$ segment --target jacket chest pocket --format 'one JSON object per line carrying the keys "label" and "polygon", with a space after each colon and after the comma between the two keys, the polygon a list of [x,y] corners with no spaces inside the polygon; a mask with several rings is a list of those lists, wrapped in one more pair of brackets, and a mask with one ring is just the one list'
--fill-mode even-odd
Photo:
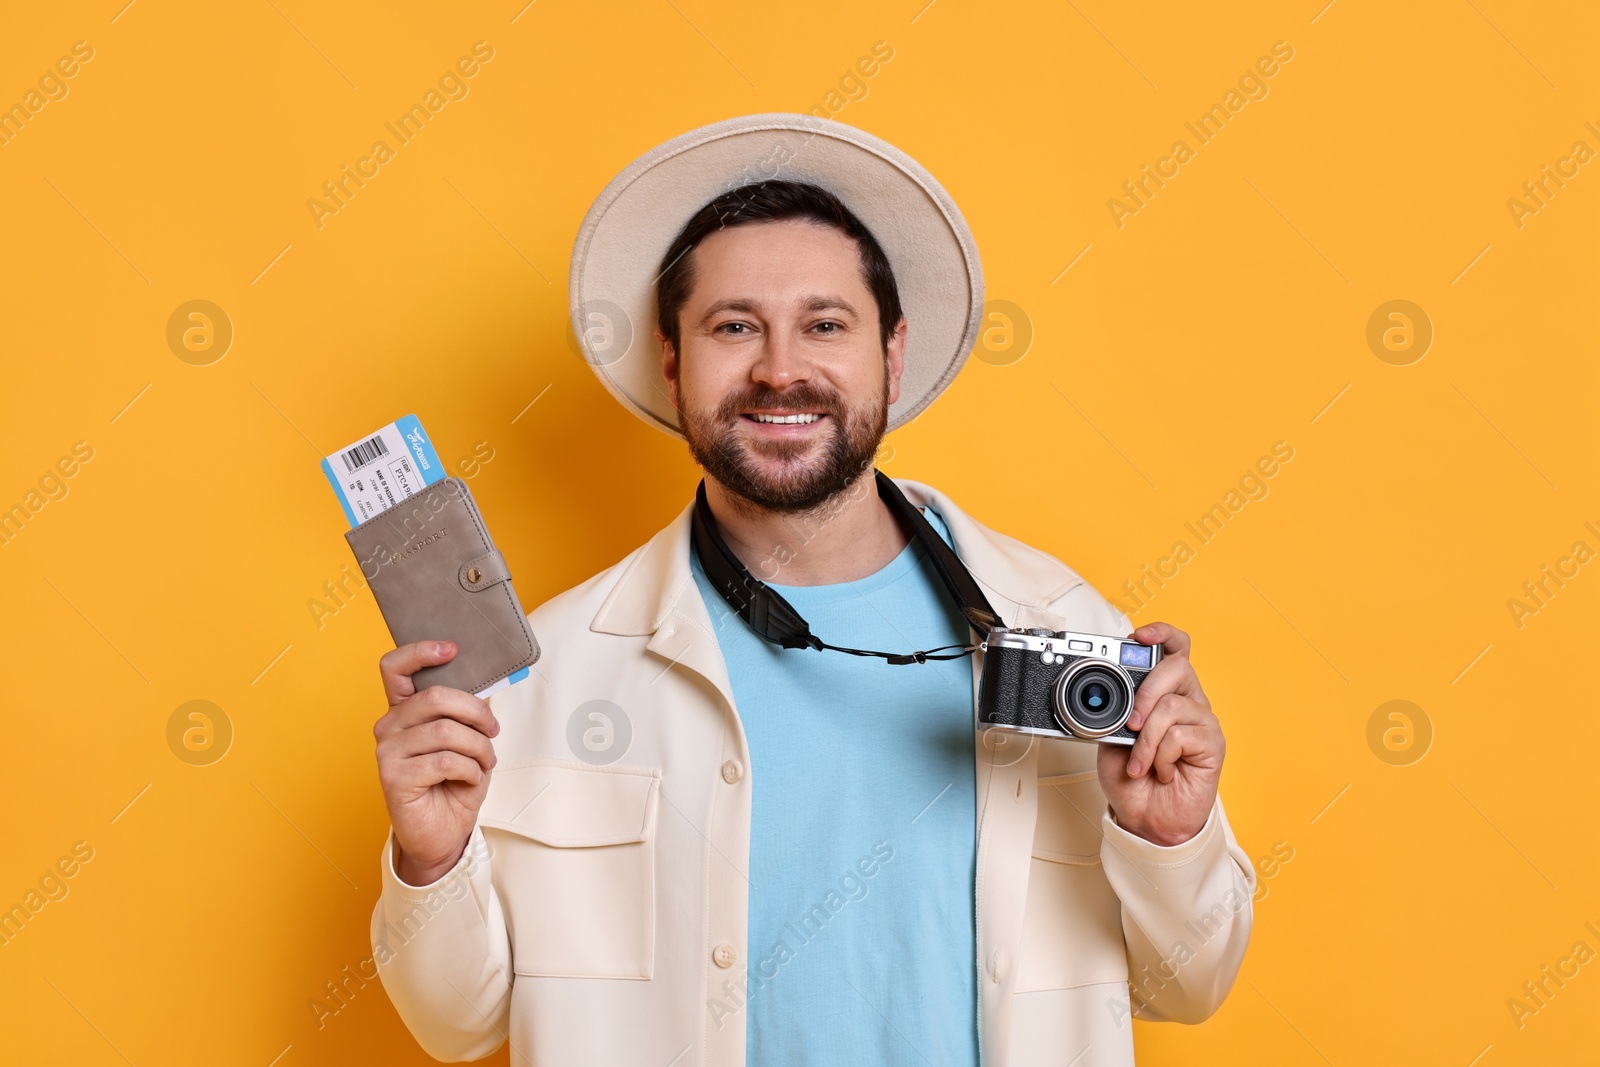
{"label": "jacket chest pocket", "polygon": [[654,941],[654,833],[660,771],[598,766],[558,760],[525,760],[495,768],[479,820],[491,849],[491,878],[506,919],[516,975],[645,979],[652,977]]}
{"label": "jacket chest pocket", "polygon": [[1039,778],[1038,785],[1038,811],[1024,924],[1025,946],[1019,966],[1017,992],[1069,988],[1107,982],[1125,982],[1128,975],[1125,941],[1122,934],[1120,901],[1104,875],[1099,855],[1103,837],[1099,822],[1105,803],[1095,771]]}

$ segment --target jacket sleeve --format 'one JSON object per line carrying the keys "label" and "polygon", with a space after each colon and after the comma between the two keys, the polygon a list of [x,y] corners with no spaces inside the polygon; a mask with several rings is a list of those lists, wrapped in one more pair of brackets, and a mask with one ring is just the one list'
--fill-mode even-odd
{"label": "jacket sleeve", "polygon": [[462,858],[452,870],[428,887],[414,887],[400,880],[393,869],[393,833],[386,838],[380,862],[382,889],[372,917],[371,940],[382,983],[394,1006],[423,1050],[438,1060],[451,1062],[481,1059],[498,1049],[507,1039],[512,984],[511,949],[501,906],[491,882],[488,847],[481,828],[475,826]]}
{"label": "jacket sleeve", "polygon": [[[1163,847],[1129,832],[1114,821],[1109,804],[1101,814],[1103,872],[1121,901],[1121,916],[1129,968],[1130,1008],[1136,1020],[1199,1023],[1215,1012],[1233,986],[1245,955],[1253,920],[1253,897],[1257,882],[1253,864],[1232,834],[1219,794],[1201,830],[1190,841]],[[1077,609],[1104,620],[1100,633],[1121,636],[1135,629],[1128,616],[1084,583],[1071,592]]]}
{"label": "jacket sleeve", "polygon": [[1102,864],[1105,875],[1121,901],[1121,917],[1129,966],[1130,1004],[1134,1019],[1199,1023],[1215,1012],[1233,986],[1243,960],[1253,920],[1254,867],[1232,834],[1219,795],[1202,829],[1191,839],[1175,846],[1159,846],[1116,825],[1108,807],[1102,814]]}

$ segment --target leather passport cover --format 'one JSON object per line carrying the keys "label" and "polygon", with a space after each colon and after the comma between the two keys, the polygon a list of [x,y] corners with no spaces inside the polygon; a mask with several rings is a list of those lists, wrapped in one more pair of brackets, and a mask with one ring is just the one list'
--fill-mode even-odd
{"label": "leather passport cover", "polygon": [[418,691],[437,684],[474,693],[536,661],[541,652],[514,591],[506,561],[496,549],[466,484],[454,476],[436,483],[345,533],[397,647],[418,640],[448,640],[456,643],[458,654],[450,663],[422,668],[412,676]]}

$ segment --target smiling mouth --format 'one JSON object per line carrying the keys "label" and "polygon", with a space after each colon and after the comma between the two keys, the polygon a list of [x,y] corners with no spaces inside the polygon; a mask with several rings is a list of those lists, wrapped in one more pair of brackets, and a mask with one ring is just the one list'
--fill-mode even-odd
{"label": "smiling mouth", "polygon": [[810,412],[806,413],[780,414],[755,412],[742,413],[742,418],[764,425],[806,425],[816,422],[825,417],[823,413]]}

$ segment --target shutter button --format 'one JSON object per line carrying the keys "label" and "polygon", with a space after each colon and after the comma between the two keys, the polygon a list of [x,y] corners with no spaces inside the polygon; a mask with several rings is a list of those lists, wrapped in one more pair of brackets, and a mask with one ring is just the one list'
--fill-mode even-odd
{"label": "shutter button", "polygon": [[735,951],[731,945],[724,943],[715,948],[712,955],[716,965],[721,968],[731,968],[737,959]]}
{"label": "shutter button", "polygon": [[472,567],[467,571],[466,576],[468,581],[473,584],[479,583],[483,576],[483,572],[477,567]]}
{"label": "shutter button", "polygon": [[721,770],[722,776],[727,783],[734,784],[741,780],[743,772],[742,766],[737,760],[728,760],[722,766]]}

